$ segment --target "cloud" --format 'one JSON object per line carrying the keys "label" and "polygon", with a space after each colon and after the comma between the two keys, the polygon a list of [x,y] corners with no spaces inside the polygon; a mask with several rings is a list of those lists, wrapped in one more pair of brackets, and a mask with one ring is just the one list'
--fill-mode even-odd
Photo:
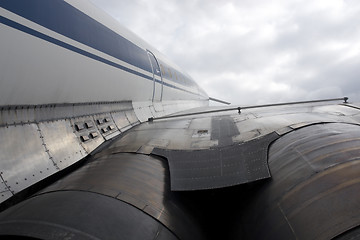
{"label": "cloud", "polygon": [[360,102],[359,66],[360,58],[360,2],[340,0],[290,0],[256,1],[244,0],[240,1],[190,0],[149,1],[141,0],[124,1],[106,0],[91,0],[97,5],[159,50],[184,69],[213,97],[227,100],[235,104],[255,104],[286,101],[292,101],[349,96],[355,101]]}

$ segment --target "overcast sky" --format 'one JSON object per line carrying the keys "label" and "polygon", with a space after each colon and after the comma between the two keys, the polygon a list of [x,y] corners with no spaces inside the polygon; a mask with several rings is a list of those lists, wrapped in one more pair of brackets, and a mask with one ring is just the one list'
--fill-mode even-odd
{"label": "overcast sky", "polygon": [[348,96],[350,100],[360,102],[360,0],[240,0],[236,1],[224,0],[90,0],[95,4],[160,51],[191,75],[210,96],[229,101],[234,104],[256,104],[329,98]]}

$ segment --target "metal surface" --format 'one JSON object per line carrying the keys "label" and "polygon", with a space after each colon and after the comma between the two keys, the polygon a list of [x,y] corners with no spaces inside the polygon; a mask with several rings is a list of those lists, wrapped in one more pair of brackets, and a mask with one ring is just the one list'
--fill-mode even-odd
{"label": "metal surface", "polygon": [[111,115],[109,114],[100,114],[94,116],[95,122],[99,131],[105,139],[106,140],[108,140],[120,134],[120,133],[115,124]]}
{"label": "metal surface", "polygon": [[128,204],[113,198],[99,194],[81,191],[59,191],[36,196],[2,213],[0,217],[0,235],[23,237],[28,237],[53,240],[74,239],[88,240],[89,239],[112,239],[116,240],[121,239],[127,240],[134,239],[144,239],[151,240],[155,239],[164,240],[170,239],[172,240],[179,239],[160,223],[140,210]]}
{"label": "metal surface", "polygon": [[249,228],[263,229],[261,231],[247,232],[248,238],[255,239],[310,239],[330,239],[352,228],[360,225],[360,203],[359,199],[360,183],[359,175],[360,169],[360,126],[356,125],[334,123],[332,124],[319,124],[299,129],[280,138],[271,147],[269,153],[269,164],[272,180],[264,185],[258,192],[257,196],[251,200],[252,204],[248,207],[249,211],[243,217],[248,224],[252,222]]}
{"label": "metal surface", "polygon": [[105,113],[112,112],[127,111],[132,109],[132,105],[131,101],[124,101],[120,102],[97,102],[93,103],[61,104],[28,105],[12,106],[1,106],[0,111],[0,126],[7,125],[13,125],[25,123],[35,123],[43,121],[50,121],[84,116],[87,115],[92,115]]}
{"label": "metal surface", "polygon": [[[233,118],[229,116],[225,116],[223,117],[214,117],[210,120],[212,120],[211,125],[211,140],[216,140],[218,141],[218,145],[219,147],[226,146],[233,144],[233,137],[238,135],[240,134],[238,129],[234,122]],[[201,133],[201,130],[197,131],[199,132],[200,131]]]}
{"label": "metal surface", "polygon": [[[263,108],[232,115],[214,113],[197,117],[185,117],[140,124],[125,132],[117,139],[102,146],[82,167],[37,193],[32,199],[45,198],[66,192],[99,194],[119,202],[129,204],[141,213],[151,216],[153,221],[158,221],[175,235],[182,239],[327,239],[343,234],[359,225],[360,208],[357,194],[360,190],[358,177],[360,152],[360,127],[357,121],[360,111],[345,105],[334,105],[330,106],[305,104],[301,105]],[[75,122],[83,127],[77,127],[79,132],[97,128],[97,117],[90,116],[71,120],[73,135],[79,141]],[[70,208],[71,203],[66,203],[69,207],[69,217],[58,212],[48,210],[49,215],[42,215],[47,223],[55,220],[62,223],[78,212]],[[64,122],[71,123],[67,120],[39,124],[43,137],[41,143],[45,143],[50,155],[55,160],[55,155],[47,144],[46,132]],[[62,207],[63,198],[57,195],[58,201],[41,202],[50,209]],[[123,210],[126,218],[128,210],[120,205],[113,210],[116,217]],[[86,220],[70,227],[83,229]],[[99,201],[90,204],[87,209],[98,208]],[[143,219],[142,214],[138,214],[132,225]],[[157,150],[168,159],[154,157]],[[126,117],[126,121],[120,120],[119,123],[131,124]],[[36,207],[31,204],[20,209],[26,209]],[[170,188],[174,181],[178,184],[175,188]],[[125,223],[117,228],[128,228]],[[121,119],[126,113],[117,113]],[[25,228],[28,233],[34,225]],[[86,201],[90,198],[86,195]]]}
{"label": "metal surface", "polygon": [[[91,152],[99,146],[105,141],[101,134],[100,133],[101,130],[99,130],[97,125],[92,115],[87,117],[83,117],[75,118],[70,119],[73,130],[76,136],[77,136],[82,147],[85,149],[86,153],[90,153]],[[77,126],[79,125],[83,126],[80,130]]]}
{"label": "metal surface", "polygon": [[2,177],[2,172],[0,172],[0,203],[8,199],[13,196],[12,192],[10,191],[8,187],[5,183]]}
{"label": "metal surface", "polygon": [[9,189],[14,193],[18,192],[24,189],[58,171],[53,162],[49,157],[43,144],[39,130],[37,125],[33,124],[26,124],[18,127],[12,126],[5,128],[0,128],[0,158],[2,177]]}
{"label": "metal surface", "polygon": [[274,133],[246,143],[224,147],[218,147],[207,150],[188,151],[166,150],[157,148],[153,150],[152,154],[159,155],[167,158],[169,163],[171,179],[171,191],[182,191],[208,189],[221,188],[247,183],[271,177],[267,165],[267,157],[268,145],[279,136]]}
{"label": "metal surface", "polygon": [[[169,181],[169,172],[167,167],[166,160],[151,156],[136,154],[128,154],[122,153],[102,156],[95,156],[90,158],[88,164],[74,172],[40,192],[36,198],[46,195],[61,191],[83,191],[101,194],[116,199],[120,202],[123,201],[135,207],[156,219],[172,231],[176,235],[182,239],[202,239],[197,224],[192,217],[192,213],[177,199],[175,194],[171,192]],[[121,214],[122,209],[114,209],[114,215]],[[57,217],[61,218],[61,215],[57,216],[52,213],[47,217],[56,219]],[[87,209],[91,209],[99,207],[95,202],[93,206],[88,206]],[[95,214],[93,218],[99,218]]]}
{"label": "metal surface", "polygon": [[[63,169],[73,164],[86,156],[87,154],[85,150],[81,145],[78,138],[77,138],[71,125],[70,120],[59,120],[52,122],[43,122],[38,124],[42,134],[44,142],[52,157],[59,169]],[[85,128],[84,123],[81,127]]]}
{"label": "metal surface", "polygon": [[152,117],[147,120],[149,121],[165,119],[181,117],[197,115],[215,113],[230,111],[236,111],[240,114],[242,110],[258,108],[264,108],[280,106],[286,106],[302,104],[315,103],[321,103],[333,101],[344,101],[346,104],[348,99],[349,98],[345,97],[343,98],[324,99],[322,100],[305,101],[295,102],[282,103],[272,104],[258,105],[238,107],[226,108],[221,108],[214,110],[209,110],[193,112],[189,113],[177,114],[155,118]]}
{"label": "metal surface", "polygon": [[123,132],[132,127],[131,126],[131,125],[125,114],[125,112],[113,112],[115,113],[111,113],[112,119],[113,117],[114,122],[119,130],[119,131]]}

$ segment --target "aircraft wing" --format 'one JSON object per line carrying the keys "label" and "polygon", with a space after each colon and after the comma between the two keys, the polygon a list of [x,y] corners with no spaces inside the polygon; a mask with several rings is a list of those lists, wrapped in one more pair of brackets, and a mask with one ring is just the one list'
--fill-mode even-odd
{"label": "aircraft wing", "polygon": [[210,98],[186,72],[170,61],[154,48],[85,1],[0,0],[0,239],[274,239],[360,239],[360,146],[360,104],[350,103],[347,98],[324,101],[314,101],[256,106],[208,107]]}

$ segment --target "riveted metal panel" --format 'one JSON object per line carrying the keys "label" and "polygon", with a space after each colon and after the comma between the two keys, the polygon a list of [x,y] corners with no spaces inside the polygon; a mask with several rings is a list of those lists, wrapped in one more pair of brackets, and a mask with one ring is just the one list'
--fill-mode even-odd
{"label": "riveted metal panel", "polygon": [[[121,202],[125,202],[148,214],[161,223],[182,239],[202,239],[197,223],[192,214],[170,189],[169,182],[169,173],[166,161],[157,157],[138,154],[119,153],[121,154],[106,154],[100,157],[96,155],[90,157],[88,163],[65,177],[44,189],[41,193],[33,198],[42,198],[42,196],[50,196],[55,193],[61,194],[68,191],[70,196],[74,193],[89,192],[85,195],[91,194],[101,196]],[[63,220],[73,215],[64,214],[56,214],[56,218]],[[121,208],[113,208],[114,214],[126,214],[121,212]],[[102,207],[96,202],[86,209]],[[54,215],[50,213],[44,213],[49,219],[54,219]],[[81,225],[85,222],[81,221],[77,225]]]}
{"label": "riveted metal panel", "polygon": [[[85,117],[73,118],[70,120],[73,131],[77,137],[81,145],[86,151],[88,153],[92,152],[97,147],[104,142],[104,139],[100,133],[98,128],[93,117],[91,116],[87,116],[89,117]],[[80,125],[84,126],[85,127],[80,130],[75,126]]]}
{"label": "riveted metal panel", "polygon": [[[44,138],[43,139],[50,154],[57,165],[61,170],[71,165],[81,159],[85,157],[87,154],[85,150],[81,145],[77,136],[75,135],[74,130],[71,126],[70,120],[58,120],[58,121],[39,123],[39,127]],[[83,123],[83,127],[80,131],[85,128]]]}
{"label": "riveted metal panel", "polygon": [[100,114],[94,116],[95,122],[99,131],[106,140],[108,140],[120,134],[120,132],[116,126],[111,115],[109,114]]}
{"label": "riveted metal panel", "polygon": [[114,122],[119,130],[122,132],[123,132],[128,129],[131,125],[128,119],[125,114],[125,112],[114,112],[116,113],[111,113],[111,114],[113,118]]}
{"label": "riveted metal panel", "polygon": [[[126,111],[125,114],[127,118],[130,123],[130,124],[135,125],[139,124],[140,123],[139,120],[136,115],[134,111],[132,110],[130,111]],[[146,117],[146,119],[145,122],[147,119]]]}
{"label": "riveted metal panel", "polygon": [[3,202],[13,196],[14,195],[10,192],[12,191],[6,190],[8,191],[4,191],[0,192],[0,203]]}
{"label": "riveted metal panel", "polygon": [[113,240],[124,239],[122,240],[141,239],[174,240],[178,239],[173,233],[154,218],[145,213],[141,210],[123,201],[97,193],[81,191],[57,191],[35,196],[11,208],[6,210],[0,214],[0,235],[3,240],[7,236],[21,236],[25,239],[58,239],[97,240],[102,239]]}
{"label": "riveted metal panel", "polygon": [[2,172],[2,176],[7,185],[12,192],[16,193],[37,182],[56,172],[57,170],[45,149],[38,127],[36,124],[25,124],[27,125],[14,126],[10,126],[6,128],[0,128],[0,166]]}
{"label": "riveted metal panel", "polygon": [[139,127],[134,129],[136,132],[137,130],[141,131],[149,129],[160,129],[158,130],[165,129],[188,129],[192,120],[190,119],[170,119],[168,120],[163,120],[154,122],[150,122],[142,123]]}
{"label": "riveted metal panel", "polygon": [[99,114],[107,112],[124,111],[132,109],[132,105],[130,101],[123,102],[112,102],[90,103],[64,104],[56,104],[34,105],[10,106],[2,107],[0,110],[0,125],[8,125],[26,123],[34,123],[44,121],[50,121],[67,118],[71,118],[78,117],[86,115],[90,115]]}
{"label": "riveted metal panel", "polygon": [[0,203],[6,200],[12,196],[13,196],[13,195],[6,185],[3,181],[1,174],[0,175]]}
{"label": "riveted metal panel", "polygon": [[0,176],[0,193],[3,192],[8,191],[8,189],[4,182],[3,181],[1,175]]}
{"label": "riveted metal panel", "polygon": [[251,203],[248,214],[244,215],[245,219],[253,219],[255,228],[263,231],[249,233],[251,239],[330,239],[360,224],[360,203],[359,199],[360,183],[359,173],[360,169],[360,126],[352,124],[336,123],[317,124],[297,129],[281,137],[273,143],[269,150],[269,165],[273,180],[266,182]]}
{"label": "riveted metal panel", "polygon": [[217,147],[212,149],[191,151],[185,150],[168,150],[155,148],[152,153],[158,155],[166,157],[168,159],[170,170],[171,189],[174,191],[180,191],[208,189],[227,187],[250,182],[262,179],[269,178],[270,174],[267,163],[267,153],[269,144],[279,136],[275,132],[264,137],[240,144],[224,147]]}

